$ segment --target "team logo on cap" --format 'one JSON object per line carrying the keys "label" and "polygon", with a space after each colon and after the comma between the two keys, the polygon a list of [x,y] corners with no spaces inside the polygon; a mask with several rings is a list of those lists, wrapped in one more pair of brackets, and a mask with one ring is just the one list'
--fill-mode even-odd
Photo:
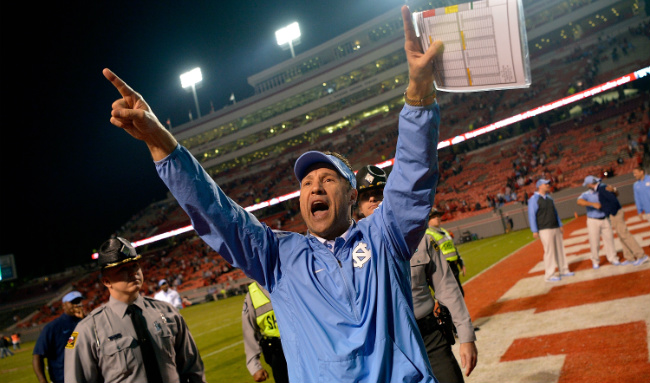
{"label": "team logo on cap", "polygon": [[73,332],[69,338],[68,339],[65,348],[70,349],[74,349],[78,335],[78,332]]}
{"label": "team logo on cap", "polygon": [[374,180],[374,176],[372,176],[369,172],[365,177],[364,179],[369,183],[372,184],[373,180]]}

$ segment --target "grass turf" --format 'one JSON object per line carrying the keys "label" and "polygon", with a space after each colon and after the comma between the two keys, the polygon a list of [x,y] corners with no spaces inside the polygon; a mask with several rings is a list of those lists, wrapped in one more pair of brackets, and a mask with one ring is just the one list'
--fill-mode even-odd
{"label": "grass turf", "polygon": [[[207,382],[251,383],[253,379],[246,368],[241,323],[241,314],[244,296],[237,296],[223,300],[210,302],[185,308],[181,312],[187,323],[200,351],[204,363]],[[466,266],[467,274],[460,277],[463,283],[533,240],[531,233],[527,228],[506,234],[470,242],[457,246]],[[36,378],[32,369],[32,352],[35,342],[22,343],[22,349],[13,356],[0,360],[0,374],[3,382],[19,383],[35,382]],[[267,371],[272,372],[269,366],[265,365]],[[274,382],[272,378],[266,382]]]}
{"label": "grass turf", "polygon": [[460,275],[461,284],[472,278],[513,252],[521,248],[534,240],[529,229],[523,229],[521,230],[484,239],[473,241],[458,245],[457,248],[465,264],[466,270],[466,276]]}

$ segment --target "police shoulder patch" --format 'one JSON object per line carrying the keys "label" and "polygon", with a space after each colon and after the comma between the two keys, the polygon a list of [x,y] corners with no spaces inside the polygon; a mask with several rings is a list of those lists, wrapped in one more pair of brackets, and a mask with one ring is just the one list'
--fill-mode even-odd
{"label": "police shoulder patch", "polygon": [[78,332],[73,332],[69,338],[68,339],[65,348],[70,349],[74,349],[78,335]]}

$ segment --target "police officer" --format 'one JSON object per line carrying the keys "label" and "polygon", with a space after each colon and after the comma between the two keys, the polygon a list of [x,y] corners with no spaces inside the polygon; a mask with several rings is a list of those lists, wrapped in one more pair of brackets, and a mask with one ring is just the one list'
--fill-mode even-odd
{"label": "police officer", "polygon": [[273,377],[277,383],[289,383],[287,365],[280,339],[280,335],[271,302],[269,293],[255,282],[248,285],[248,291],[245,298],[242,314],[242,324],[247,367],[256,382],[261,382],[268,379],[269,375],[260,362],[260,354],[263,353],[265,361],[271,366]]}
{"label": "police officer", "polygon": [[98,261],[101,268],[101,280],[110,293],[109,301],[94,310],[77,325],[66,346],[65,355],[65,381],[69,383],[106,381],[115,382],[205,382],[204,367],[195,343],[181,315],[170,304],[140,295],[143,279],[143,274],[138,261],[141,257],[128,240],[118,237],[104,242],[100,247]]}
{"label": "police officer", "polygon": [[433,208],[429,216],[429,226],[426,231],[426,234],[432,237],[434,241],[449,265],[462,294],[464,297],[464,292],[459,277],[460,271],[462,271],[464,277],[465,276],[466,270],[464,263],[459,253],[454,244],[452,235],[445,229],[441,227],[441,219],[442,213],[436,209]]}
{"label": "police officer", "polygon": [[[424,342],[434,375],[442,383],[454,383],[465,382],[462,373],[450,347],[455,343],[452,326],[456,326],[460,342],[460,351],[461,363],[468,377],[477,364],[477,349],[475,343],[476,339],[470,316],[458,284],[453,277],[449,266],[443,258],[440,248],[430,235],[425,235],[419,245],[411,260],[411,280],[414,311],[418,326]],[[358,171],[356,176],[359,195],[358,215],[362,217],[370,216],[381,202],[383,189],[387,179],[386,173],[376,166],[368,165]],[[438,214],[434,207],[428,223],[431,227],[431,217]],[[437,307],[430,290],[434,290],[438,303]]]}

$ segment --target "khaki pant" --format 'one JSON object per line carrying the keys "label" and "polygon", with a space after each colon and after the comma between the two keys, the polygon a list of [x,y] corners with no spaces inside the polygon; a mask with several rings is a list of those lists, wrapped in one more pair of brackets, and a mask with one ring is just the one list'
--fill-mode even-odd
{"label": "khaki pant", "polygon": [[624,258],[629,261],[633,261],[637,259],[642,258],[645,254],[643,250],[634,237],[629,231],[624,219],[624,212],[620,208],[616,215],[609,215],[612,227],[617,233],[622,245]]}
{"label": "khaki pant", "polygon": [[596,262],[599,263],[599,259],[600,239],[602,235],[602,242],[603,240],[604,249],[607,259],[611,263],[617,263],[619,260],[615,248],[613,230],[609,218],[603,219],[601,220],[593,218],[587,218],[587,222],[588,236],[590,245],[592,262]]}
{"label": "khaki pant", "polygon": [[565,274],[570,271],[567,264],[563,243],[563,236],[560,228],[556,228],[552,229],[545,229],[539,230],[539,237],[542,243],[544,250],[545,280],[549,279],[554,275],[556,267],[557,267],[560,274]]}

